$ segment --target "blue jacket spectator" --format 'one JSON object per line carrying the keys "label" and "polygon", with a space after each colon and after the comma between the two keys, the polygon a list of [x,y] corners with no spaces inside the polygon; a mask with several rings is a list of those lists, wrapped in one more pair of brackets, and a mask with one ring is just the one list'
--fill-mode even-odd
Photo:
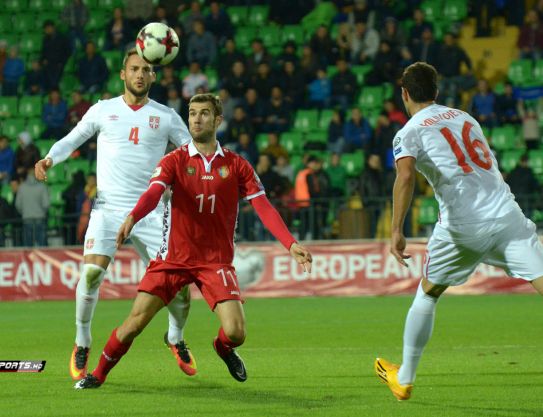
{"label": "blue jacket spectator", "polygon": [[490,127],[490,128],[494,126],[496,117],[495,112],[495,95],[490,91],[488,83],[484,78],[478,81],[478,92],[473,96],[471,106],[471,112],[473,115],[479,122],[483,126]]}
{"label": "blue jacket spectator", "polygon": [[214,62],[217,54],[216,41],[214,37],[210,32],[206,31],[203,22],[198,20],[193,23],[193,31],[189,38],[187,46],[187,58],[188,62],[199,62],[201,69]]}
{"label": "blue jacket spectator", "polygon": [[46,126],[46,130],[43,134],[43,137],[59,139],[63,137],[65,133],[65,122],[68,111],[66,102],[62,99],[58,90],[54,89],[49,94],[49,101],[44,105],[43,109],[42,118]]}
{"label": "blue jacket spectator", "polygon": [[366,148],[370,143],[372,136],[372,129],[367,120],[363,118],[360,109],[354,107],[352,111],[351,119],[345,124],[344,130],[345,146],[344,151],[349,152]]}
{"label": "blue jacket spectator", "polygon": [[24,66],[24,62],[18,55],[18,51],[17,47],[12,47],[9,52],[9,56],[4,65],[3,73],[4,81],[2,87],[2,92],[4,96],[10,96],[17,95],[18,91],[18,87],[20,78],[24,75],[25,70]]}
{"label": "blue jacket spectator", "polygon": [[13,149],[9,146],[9,142],[7,136],[1,134],[0,139],[0,184],[7,184],[11,178],[13,171],[14,166],[15,156]]}
{"label": "blue jacket spectator", "polygon": [[87,93],[93,93],[100,92],[103,88],[108,79],[109,73],[105,60],[101,55],[96,53],[96,45],[92,42],[87,42],[85,52],[86,56],[79,61],[79,69],[78,73],[81,86],[82,92]]}
{"label": "blue jacket spectator", "polygon": [[322,108],[329,107],[330,100],[331,94],[331,81],[327,78],[326,73],[322,68],[317,71],[317,78],[310,83],[308,87],[309,97],[310,104],[315,107]]}

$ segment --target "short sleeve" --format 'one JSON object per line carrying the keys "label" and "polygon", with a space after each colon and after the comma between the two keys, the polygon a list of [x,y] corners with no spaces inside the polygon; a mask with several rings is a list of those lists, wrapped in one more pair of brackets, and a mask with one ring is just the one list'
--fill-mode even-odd
{"label": "short sleeve", "polygon": [[239,194],[242,199],[250,200],[261,195],[265,195],[265,189],[253,167],[252,167],[248,161],[241,157],[238,157],[239,175],[238,173],[239,183]]}
{"label": "short sleeve", "polygon": [[172,114],[170,130],[169,135],[169,140],[173,143],[178,147],[191,141],[191,136],[186,125],[180,116],[172,109],[170,109]]}
{"label": "short sleeve", "polygon": [[158,183],[163,185],[166,187],[172,185],[175,178],[176,167],[177,163],[176,164],[177,156],[175,151],[164,156],[159,163],[153,172],[150,180],[150,184],[154,183]]}
{"label": "short sleeve", "polygon": [[412,157],[417,159],[419,153],[420,147],[419,137],[416,132],[416,130],[411,128],[412,129],[402,129],[398,132],[393,141],[393,152],[395,161],[396,161],[404,157]]}

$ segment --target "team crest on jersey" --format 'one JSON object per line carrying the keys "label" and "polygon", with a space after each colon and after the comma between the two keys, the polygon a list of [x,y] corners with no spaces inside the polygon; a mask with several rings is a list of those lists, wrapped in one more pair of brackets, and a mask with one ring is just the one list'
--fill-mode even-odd
{"label": "team crest on jersey", "polygon": [[195,170],[196,171],[194,167],[190,166],[189,165],[186,169],[187,174],[191,176],[195,174]]}
{"label": "team crest on jersey", "polygon": [[93,248],[94,244],[94,238],[89,238],[91,239],[87,239],[85,245],[86,249],[90,249],[89,250]]}
{"label": "team crest on jersey", "polygon": [[228,177],[229,175],[229,170],[227,166],[223,166],[219,168],[218,172],[221,178],[222,177],[224,179]]}
{"label": "team crest on jersey", "polygon": [[156,116],[149,116],[149,126],[153,129],[159,129],[160,117]]}

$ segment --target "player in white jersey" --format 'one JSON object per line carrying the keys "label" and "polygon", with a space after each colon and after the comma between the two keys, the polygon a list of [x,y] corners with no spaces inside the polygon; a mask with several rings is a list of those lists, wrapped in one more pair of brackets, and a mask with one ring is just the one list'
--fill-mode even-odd
{"label": "player in white jersey", "polygon": [[543,295],[543,247],[538,238],[535,225],[525,217],[503,179],[478,122],[465,112],[435,104],[437,72],[430,64],[418,62],[405,69],[402,78],[402,99],[411,119],[397,134],[393,143],[397,172],[393,193],[393,210],[391,252],[402,265],[407,266],[406,241],[402,231],[405,219],[413,194],[416,170],[422,173],[433,188],[439,205],[440,216],[428,244],[422,279],[406,319],[404,331],[403,359],[401,367],[378,357],[375,362],[375,372],[389,387],[397,399],[406,400],[410,398],[417,367],[424,348],[432,333],[436,303],[440,295],[451,285],[461,285],[481,262],[503,268],[511,277],[528,280],[539,293]]}
{"label": "player in white jersey", "polygon": [[[102,282],[107,268],[116,251],[116,234],[125,217],[146,190],[153,171],[164,154],[169,140],[178,146],[190,141],[191,137],[185,124],[175,111],[148,98],[148,93],[155,76],[152,66],[138,56],[134,48],[126,53],[120,75],[125,84],[124,95],[108,100],[100,101],[91,107],[78,124],[69,134],[53,145],[46,157],[36,164],[35,172],[37,180],[46,180],[46,170],[67,159],[72,152],[97,133],[97,184],[98,192],[85,237],[83,270],[76,291],[76,339],[70,362],[70,374],[75,381],[86,377],[89,351],[91,344],[91,322],[99,295],[99,287]],[[183,332],[190,305],[190,293],[186,286],[168,306],[169,312],[169,326],[164,341],[174,355],[181,369],[190,376],[196,374],[196,364],[183,338]],[[168,225],[163,223],[165,206],[161,204],[139,228],[134,228],[131,238],[138,252],[145,264],[156,257],[163,240],[167,239]]]}

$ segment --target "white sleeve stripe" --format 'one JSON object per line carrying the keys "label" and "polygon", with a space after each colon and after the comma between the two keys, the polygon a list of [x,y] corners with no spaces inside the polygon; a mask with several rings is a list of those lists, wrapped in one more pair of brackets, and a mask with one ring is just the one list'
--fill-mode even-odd
{"label": "white sleeve stripe", "polygon": [[265,191],[260,191],[260,192],[244,197],[244,200],[248,201],[262,195],[265,195]]}
{"label": "white sleeve stripe", "polygon": [[155,181],[152,181],[149,186],[149,187],[153,184],[159,184],[163,186],[165,187],[163,188],[167,188],[168,186],[167,184],[161,181],[157,181],[159,180]]}

